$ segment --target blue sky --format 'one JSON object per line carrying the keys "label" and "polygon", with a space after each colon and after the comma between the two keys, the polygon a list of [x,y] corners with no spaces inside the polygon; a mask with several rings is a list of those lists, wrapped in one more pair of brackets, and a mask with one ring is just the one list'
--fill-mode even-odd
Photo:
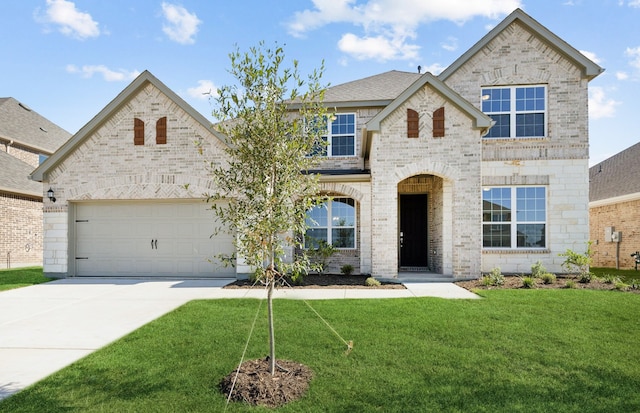
{"label": "blue sky", "polygon": [[208,0],[3,0],[0,5],[0,97],[13,97],[73,134],[88,122],[143,70],[149,70],[196,109],[212,120],[210,103],[204,93],[233,82],[228,73],[229,63],[228,55],[236,46],[245,50],[263,40],[270,46],[276,42],[284,46],[287,59],[299,59],[303,75],[325,62],[324,82],[334,85],[391,70],[416,71],[418,66],[437,75],[515,8],[519,7],[567,42],[607,70],[590,83],[590,122],[591,164],[595,164],[640,141],[638,126],[640,90],[640,0],[434,0],[240,0],[230,1]]}

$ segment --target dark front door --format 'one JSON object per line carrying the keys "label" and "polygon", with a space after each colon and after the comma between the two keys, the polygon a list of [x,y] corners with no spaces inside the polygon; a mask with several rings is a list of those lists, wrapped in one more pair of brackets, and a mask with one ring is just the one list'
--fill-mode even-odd
{"label": "dark front door", "polygon": [[427,219],[427,194],[409,194],[405,195],[400,195],[400,267],[428,267],[428,242]]}

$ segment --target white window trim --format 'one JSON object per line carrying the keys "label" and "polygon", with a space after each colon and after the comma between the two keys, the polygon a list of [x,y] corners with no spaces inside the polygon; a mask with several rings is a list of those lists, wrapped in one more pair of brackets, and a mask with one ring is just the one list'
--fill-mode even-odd
{"label": "white window trim", "polygon": [[[488,112],[483,112],[488,115],[493,115],[510,114],[510,137],[492,137],[486,139],[519,139],[545,139],[548,135],[548,119],[549,115],[548,106],[548,85],[544,84],[527,84],[525,85],[499,86],[493,86],[481,87],[481,102],[483,101],[482,90],[489,89],[510,89],[510,111]],[[541,112],[538,110],[526,111],[516,111],[516,89],[529,87],[543,87],[545,92],[544,124],[544,131],[543,136],[528,136],[520,137],[516,136],[516,114],[539,113]]]}
{"label": "white window trim", "polygon": [[[333,245],[332,234],[332,229],[345,228],[349,229],[353,228],[354,234],[354,242],[353,247],[334,247],[338,250],[356,250],[358,243],[357,237],[358,231],[357,232],[358,213],[357,202],[354,198],[340,196],[328,201],[322,205],[326,205],[326,209],[328,226],[324,226],[308,227],[308,229],[327,229],[327,242],[329,245]],[[353,201],[354,215],[354,223],[353,227],[350,226],[346,227],[334,227],[332,224],[332,202],[337,199],[349,199]],[[306,246],[306,241],[302,244]]]}
{"label": "white window trim", "polygon": [[326,154],[327,152],[326,158],[354,157],[356,153],[356,146],[357,124],[357,114],[354,112],[346,112],[344,113],[335,113],[336,116],[341,115],[353,115],[354,119],[353,147],[353,153],[346,155],[332,155],[332,145],[333,137],[350,136],[352,134],[340,134],[332,135],[332,125],[333,121],[329,116],[327,126],[327,133],[326,137],[327,139]]}
{"label": "white window trim", "polygon": [[[485,247],[483,244],[483,250],[498,250],[521,251],[533,250],[534,251],[547,250],[549,242],[548,231],[549,233],[548,214],[549,199],[548,196],[548,187],[543,185],[517,185],[515,186],[496,186],[486,187],[487,189],[500,188],[510,188],[511,192],[511,220],[509,221],[491,222],[482,220],[481,224],[483,229],[482,234],[484,233],[484,225],[497,225],[510,224],[510,233],[511,247]],[[527,188],[525,187],[544,188],[545,192],[545,217],[544,221],[517,221],[517,188]],[[517,247],[517,228],[518,224],[545,224],[545,246],[541,247]],[[481,196],[481,202],[483,200]]]}

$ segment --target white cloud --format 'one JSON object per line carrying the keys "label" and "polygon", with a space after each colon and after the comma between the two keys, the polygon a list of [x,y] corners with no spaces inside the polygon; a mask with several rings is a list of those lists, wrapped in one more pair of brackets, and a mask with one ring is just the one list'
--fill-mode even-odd
{"label": "white cloud", "polygon": [[204,100],[213,97],[217,96],[217,88],[212,81],[208,80],[199,80],[197,86],[187,89],[188,95],[194,98]]}
{"label": "white cloud", "polygon": [[605,96],[605,90],[601,87],[591,87],[589,90],[589,116],[591,119],[610,118],[615,116],[616,109],[621,103]]}
{"label": "white cloud", "polygon": [[630,7],[639,8],[640,8],[640,0],[630,0],[628,4]]}
{"label": "white cloud", "polygon": [[428,72],[434,75],[439,75],[446,67],[438,63],[435,63],[425,67],[421,67],[422,74],[423,73]]}
{"label": "white cloud", "polygon": [[65,35],[82,40],[92,37],[96,37],[100,35],[100,31],[98,23],[93,20],[92,16],[88,13],[77,10],[73,2],[65,0],[46,0],[47,6],[44,15],[35,17],[36,19],[46,23],[52,23],[59,26],[59,31]]}
{"label": "white cloud", "polygon": [[597,64],[601,64],[601,59],[599,59],[595,53],[588,51],[580,50],[580,54],[581,53],[585,56],[592,61]]}
{"label": "white cloud", "polygon": [[[410,41],[416,38],[418,25],[440,20],[449,20],[460,24],[476,16],[496,18],[508,13],[521,6],[521,0],[476,0],[472,2],[465,0],[450,0],[443,2],[416,0],[370,0],[359,4],[354,0],[312,0],[314,8],[296,12],[288,26],[290,34],[301,37],[307,33],[326,25],[336,23],[345,23],[362,28],[363,34],[345,33],[340,40],[342,50],[353,55],[356,59],[375,59],[379,60],[400,59],[413,59],[420,47]],[[357,44],[364,46],[368,50],[361,52],[352,47]],[[399,49],[395,54],[387,48],[391,45]]]}
{"label": "white cloud", "polygon": [[629,64],[633,67],[640,70],[640,45],[639,47],[633,48],[627,48],[625,52],[625,55],[630,58]]}
{"label": "white cloud", "polygon": [[141,73],[137,71],[128,71],[121,69],[115,71],[110,69],[103,65],[85,65],[80,67],[70,64],[66,68],[67,73],[80,74],[86,78],[91,78],[95,74],[101,74],[104,80],[109,82],[116,81],[121,81],[132,80],[138,76]]}
{"label": "white cloud", "polygon": [[629,77],[628,73],[620,71],[619,71],[615,73],[615,75],[617,80],[627,80]]}
{"label": "white cloud", "polygon": [[452,36],[449,36],[446,42],[441,44],[442,48],[448,51],[454,51],[458,49],[458,39]]}
{"label": "white cloud", "polygon": [[198,26],[203,22],[197,18],[196,13],[191,13],[183,7],[181,6],[163,2],[162,7],[163,15],[166,20],[165,24],[163,24],[163,32],[173,41],[183,44],[192,44],[195,42],[194,37],[198,30]]}
{"label": "white cloud", "polygon": [[373,37],[359,37],[351,33],[347,33],[338,41],[338,48],[358,60],[363,60],[372,59],[382,61],[397,59],[415,59],[418,55],[419,46],[405,44],[400,40],[389,39],[381,35]]}

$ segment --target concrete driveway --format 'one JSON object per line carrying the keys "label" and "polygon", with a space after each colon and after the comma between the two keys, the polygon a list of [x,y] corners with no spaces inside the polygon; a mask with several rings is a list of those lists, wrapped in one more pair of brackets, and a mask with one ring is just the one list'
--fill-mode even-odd
{"label": "concrete driveway", "polygon": [[[23,288],[0,292],[0,399],[19,391],[98,349],[118,339],[153,320],[194,299],[239,298],[263,298],[267,295],[262,290],[228,289],[220,288],[233,280],[182,280],[88,279],[65,279]],[[477,298],[479,297],[451,283],[406,283],[407,290],[397,289],[311,289],[277,290],[274,298],[305,299],[382,298],[429,296],[447,298]]]}

